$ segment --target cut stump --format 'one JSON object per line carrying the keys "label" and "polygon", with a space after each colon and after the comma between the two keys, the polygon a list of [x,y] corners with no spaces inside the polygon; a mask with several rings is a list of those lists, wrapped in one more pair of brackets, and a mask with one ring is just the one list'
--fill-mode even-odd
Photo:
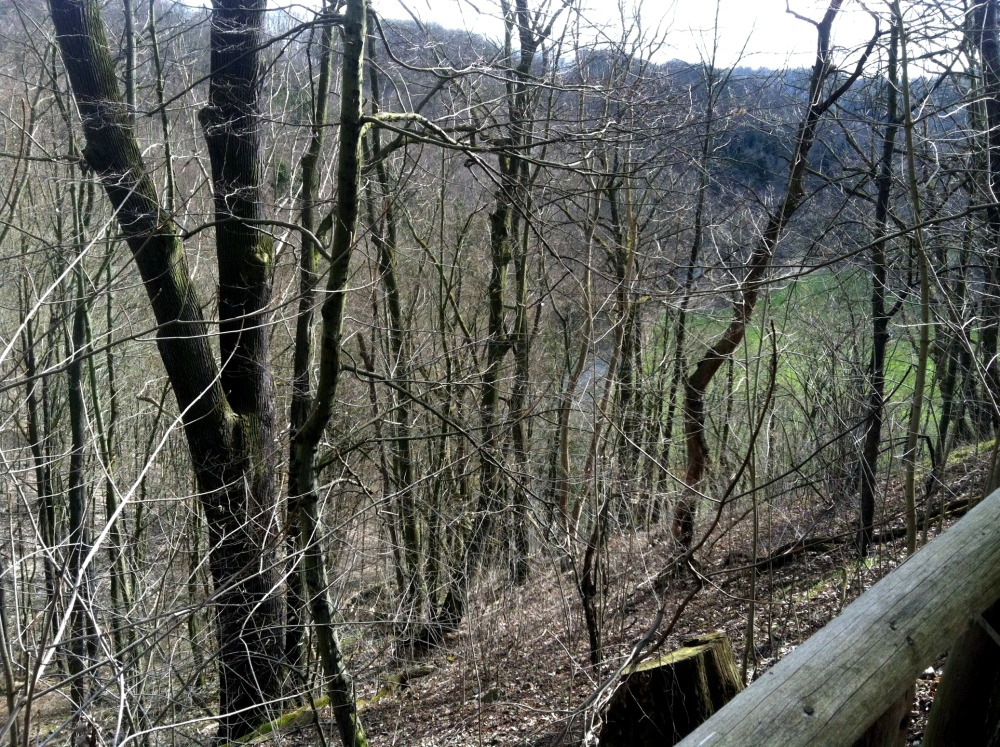
{"label": "cut stump", "polygon": [[682,648],[643,663],[628,675],[609,703],[600,741],[601,747],[622,747],[640,745],[674,745],[712,715],[739,692],[743,687],[730,640],[724,633],[718,632],[686,640]]}

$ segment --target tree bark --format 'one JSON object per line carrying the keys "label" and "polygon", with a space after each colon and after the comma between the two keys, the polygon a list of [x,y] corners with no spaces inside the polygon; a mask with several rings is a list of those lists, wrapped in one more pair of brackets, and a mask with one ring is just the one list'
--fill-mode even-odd
{"label": "tree bark", "polygon": [[[428,595],[424,575],[421,526],[414,475],[414,457],[411,446],[411,410],[410,335],[404,317],[396,257],[398,244],[396,212],[385,159],[381,157],[382,145],[379,129],[373,127],[369,136],[369,149],[375,160],[375,178],[366,184],[368,216],[372,240],[378,252],[378,270],[384,290],[388,315],[391,357],[389,377],[397,382],[398,391],[394,390],[391,395],[394,401],[392,471],[398,483],[395,488],[402,537],[404,590],[405,639],[412,638],[414,631],[418,629]],[[373,106],[378,113],[382,107],[381,85],[378,68],[373,52],[369,52],[368,59]],[[384,207],[377,213],[375,204],[380,196]]]}
{"label": "tree bark", "polygon": [[600,741],[601,747],[623,747],[642,744],[673,745],[720,709],[744,688],[730,640],[724,633],[719,632],[686,640],[681,648],[641,664],[630,673],[610,701]]}
{"label": "tree bark", "polygon": [[[83,562],[90,550],[90,535],[88,523],[88,495],[86,469],[87,416],[84,392],[83,364],[86,326],[85,319],[86,311],[81,267],[77,265],[74,274],[74,284],[71,340],[67,346],[70,358],[67,373],[71,441],[67,485],[67,494],[69,514],[69,555],[68,570],[70,598],[69,610],[72,635],[69,647],[68,670],[71,678],[70,697],[74,711],[74,732],[71,744],[78,744],[76,730],[85,725],[83,714],[87,704],[87,692],[95,645],[90,621],[92,596],[91,574]],[[78,230],[75,239],[79,246],[83,242]],[[79,218],[78,213],[74,204],[74,217]],[[75,228],[79,229],[81,221],[77,220]]]}
{"label": "tree bark", "polygon": [[[313,93],[312,119],[308,144],[300,162],[301,185],[299,222],[302,228],[299,264],[299,295],[296,321],[290,413],[290,428],[295,435],[308,419],[312,393],[311,374],[315,320],[316,289],[319,278],[319,247],[315,244],[316,208],[320,188],[319,167],[327,127],[330,91],[333,69],[333,24],[327,22],[320,33],[318,75]],[[292,561],[288,572],[286,610],[285,657],[289,667],[297,667],[300,661],[305,619],[306,595],[300,565],[301,533],[299,471],[296,441],[293,437],[289,445],[289,456],[287,526],[287,544]]]}
{"label": "tree bark", "polygon": [[[481,447],[480,491],[464,561],[448,591],[439,623],[446,629],[454,629],[464,616],[467,593],[480,568],[493,533],[494,519],[504,509],[503,438],[500,410],[503,361],[516,345],[527,345],[527,336],[519,337],[523,329],[516,318],[514,334],[507,333],[508,268],[514,257],[527,191],[527,165],[524,158],[532,143],[529,78],[538,48],[548,30],[536,31],[526,0],[503,1],[505,28],[504,58],[512,61],[515,54],[513,40],[516,31],[519,44],[516,65],[511,64],[510,77],[506,83],[505,99],[508,110],[507,135],[499,144],[499,164],[494,206],[489,216],[490,278],[487,291],[488,315],[488,334],[480,404],[483,439]],[[519,395],[523,400],[526,389],[523,381],[517,381],[514,388],[523,387]],[[525,279],[518,280],[518,295],[524,294]]]}
{"label": "tree bark", "polygon": [[301,525],[302,572],[327,691],[343,744],[349,747],[365,747],[367,740],[357,714],[352,682],[345,665],[334,622],[335,613],[327,579],[316,467],[317,451],[333,413],[341,369],[343,328],[348,279],[359,215],[363,124],[362,106],[367,4],[366,0],[348,0],[343,18],[344,46],[341,89],[340,146],[337,168],[337,193],[333,222],[330,269],[321,310],[322,324],[319,346],[319,369],[315,392],[310,402],[307,416],[292,436],[298,511]]}
{"label": "tree bark", "polygon": [[[996,0],[986,0],[975,3],[971,10],[972,35],[980,53],[982,69],[982,91],[986,120],[987,176],[985,186],[987,193],[987,225],[991,243],[994,247],[1000,238],[1000,208],[997,204],[1000,193],[1000,41],[998,9]],[[989,423],[994,430],[1000,422],[1000,362],[997,357],[1000,328],[1000,259],[995,252],[989,252],[986,260],[986,276],[982,314],[983,318],[980,330],[982,365],[985,371],[984,386]]]}
{"label": "tree bark", "polygon": [[931,291],[930,266],[922,228],[921,199],[918,180],[913,132],[915,125],[910,100],[910,89],[908,73],[908,41],[900,3],[896,0],[892,5],[894,22],[899,28],[903,115],[903,129],[906,147],[905,155],[907,181],[913,218],[915,225],[913,231],[913,248],[916,254],[920,292],[920,319],[913,393],[907,432],[907,438],[902,460],[904,465],[904,513],[907,530],[906,550],[909,555],[915,552],[917,544],[916,498],[915,491],[916,453],[920,432],[929,356],[931,317],[930,313]]}
{"label": "tree bark", "polygon": [[213,10],[213,69],[219,77],[211,85],[209,107],[202,115],[212,161],[218,226],[222,366],[216,363],[176,226],[160,204],[132,125],[131,113],[122,99],[97,0],[49,0],[57,39],[84,126],[86,161],[101,180],[131,250],[158,325],[157,345],[180,410],[209,532],[219,652],[220,721],[218,738],[226,742],[251,730],[268,702],[277,696],[280,608],[277,598],[271,513],[275,509],[272,460],[274,428],[273,395],[267,357],[267,308],[270,298],[271,245],[265,236],[242,220],[260,215],[259,95],[260,79],[259,53],[265,0],[218,0]]}

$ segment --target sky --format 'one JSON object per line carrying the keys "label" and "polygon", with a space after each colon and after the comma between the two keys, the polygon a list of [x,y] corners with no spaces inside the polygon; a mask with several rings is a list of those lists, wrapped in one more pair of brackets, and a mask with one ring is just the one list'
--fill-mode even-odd
{"label": "sky", "polygon": [[[765,67],[774,69],[811,66],[815,53],[816,35],[811,25],[786,12],[786,0],[580,0],[585,24],[593,28],[603,24],[616,41],[619,37],[623,12],[630,26],[638,16],[646,36],[660,38],[662,43],[651,57],[658,62],[674,59],[696,62],[706,58],[712,47],[713,35],[718,20],[716,65],[723,66]],[[370,0],[383,17],[393,19],[417,18],[422,21],[447,27],[466,29],[497,39],[503,36],[499,0]],[[834,44],[847,49],[855,49],[864,45],[874,31],[874,23],[862,4],[885,11],[887,0],[846,0],[834,26]],[[819,21],[830,0],[787,0],[787,6],[796,13]],[[318,7],[320,0],[269,0],[274,6],[300,10]],[[532,9],[558,6],[564,0],[528,0]],[[177,0],[189,6],[207,6],[211,0]]]}
{"label": "sky", "polygon": [[[665,46],[655,56],[664,59],[681,59],[692,62],[702,59],[711,46],[718,9],[718,45],[717,64],[724,66],[739,64],[750,67],[808,66],[815,52],[816,36],[811,26],[786,12],[786,0],[679,0],[622,0],[627,4],[626,17],[631,19],[637,8],[642,27],[650,34],[661,30]],[[502,33],[498,0],[405,0],[408,11],[422,20],[446,26],[466,28],[494,37]],[[856,0],[846,2],[834,28],[834,43],[853,48],[865,42],[875,28],[871,18]],[[584,0],[584,14],[591,23],[609,23],[620,18],[617,3],[599,0]],[[788,0],[793,11],[818,20],[826,9],[826,0]],[[386,18],[406,17],[401,0],[373,0],[375,6]]]}

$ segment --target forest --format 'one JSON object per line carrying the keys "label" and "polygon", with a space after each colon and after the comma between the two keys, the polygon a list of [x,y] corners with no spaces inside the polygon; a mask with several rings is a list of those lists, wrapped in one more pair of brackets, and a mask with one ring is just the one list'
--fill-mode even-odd
{"label": "forest", "polygon": [[[738,745],[1000,745],[1000,114],[1000,0],[788,0],[787,11],[816,48],[809,66],[768,69],[720,57],[721,1],[695,61],[670,58],[672,27],[650,22],[640,2],[598,12],[581,0],[462,0],[462,6],[494,20],[498,34],[462,28],[461,17],[406,8],[392,17],[366,0],[3,0],[0,20],[0,745],[191,745],[601,745],[682,743]],[[732,691],[682,729],[679,705],[659,699],[639,717],[617,711],[650,672],[721,639]],[[866,30],[861,43],[844,44],[846,19]]]}

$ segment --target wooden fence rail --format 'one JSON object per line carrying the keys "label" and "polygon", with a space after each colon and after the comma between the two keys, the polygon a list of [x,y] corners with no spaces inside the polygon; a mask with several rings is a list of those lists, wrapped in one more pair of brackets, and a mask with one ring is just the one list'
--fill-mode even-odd
{"label": "wooden fence rail", "polygon": [[950,646],[966,625],[1000,597],[1000,490],[982,501],[962,519],[871,588],[837,617],[772,668],[680,743],[681,747],[746,747],[750,745],[780,745],[784,747],[849,746],[913,684],[918,674]]}

